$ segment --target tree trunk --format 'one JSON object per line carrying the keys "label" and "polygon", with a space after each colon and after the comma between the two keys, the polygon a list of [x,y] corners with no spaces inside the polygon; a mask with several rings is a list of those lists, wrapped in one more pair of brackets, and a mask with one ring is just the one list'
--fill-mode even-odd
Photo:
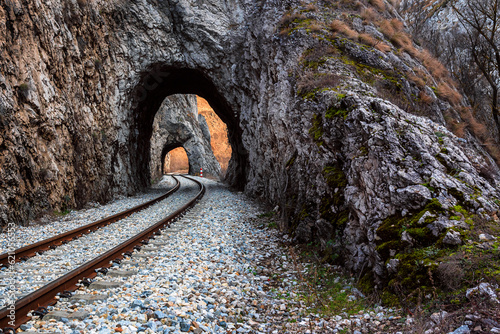
{"label": "tree trunk", "polygon": [[498,88],[494,87],[492,93],[493,94],[492,99],[492,110],[493,118],[497,128],[497,132],[499,143],[500,141],[500,128],[499,115],[498,96]]}

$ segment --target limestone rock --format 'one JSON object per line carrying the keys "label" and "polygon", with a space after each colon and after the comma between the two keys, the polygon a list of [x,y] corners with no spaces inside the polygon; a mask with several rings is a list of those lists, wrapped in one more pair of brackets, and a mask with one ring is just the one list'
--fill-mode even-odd
{"label": "limestone rock", "polygon": [[443,240],[444,245],[445,244],[452,245],[460,245],[462,242],[460,235],[460,233],[456,231],[451,230],[447,232]]}

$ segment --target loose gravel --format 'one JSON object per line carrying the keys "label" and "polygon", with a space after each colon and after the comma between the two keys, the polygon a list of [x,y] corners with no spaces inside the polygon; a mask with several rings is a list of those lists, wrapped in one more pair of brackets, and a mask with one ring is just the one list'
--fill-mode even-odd
{"label": "loose gravel", "polygon": [[[297,294],[299,274],[293,265],[288,252],[280,245],[289,238],[281,235],[274,229],[261,228],[255,223],[261,210],[256,204],[213,181],[202,179],[207,186],[206,196],[183,219],[173,224],[133,256],[114,266],[107,275],[98,275],[91,287],[81,287],[71,299],[61,298],[55,306],[49,307],[50,313],[42,319],[35,317],[20,328],[28,332],[79,333],[268,333],[334,333],[359,329],[366,333],[369,328],[384,328],[387,322],[398,321],[391,311],[380,307],[353,315],[341,314],[326,318],[307,313],[307,307]],[[356,291],[352,288],[352,298],[356,298]],[[284,294],[292,298],[283,299]]]}
{"label": "loose gravel", "polygon": [[160,202],[142,211],[135,213],[124,219],[120,220],[58,247],[31,258],[26,261],[17,263],[9,268],[3,268],[1,273],[6,283],[15,281],[14,285],[0,283],[0,307],[4,307],[5,301],[4,297],[13,293],[17,298],[21,298],[57,278],[130,238],[174,212],[197,194],[199,187],[192,181],[183,178],[179,178],[181,186],[177,192]]}
{"label": "loose gravel", "polygon": [[17,226],[13,234],[0,233],[0,254],[40,241],[76,228],[86,225],[131,208],[156,198],[160,196],[176,185],[171,176],[165,176],[154,188],[150,189],[146,192],[132,197],[120,198],[110,203],[103,205],[96,203],[89,204],[90,208],[83,210],[73,211],[53,221],[49,221],[48,217],[44,217],[41,221],[35,222],[28,226]]}

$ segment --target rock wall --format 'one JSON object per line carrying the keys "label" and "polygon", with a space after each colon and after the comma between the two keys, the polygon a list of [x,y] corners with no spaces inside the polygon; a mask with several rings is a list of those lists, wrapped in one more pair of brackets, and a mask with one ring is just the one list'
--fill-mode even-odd
{"label": "rock wall", "polygon": [[387,265],[402,251],[400,230],[381,236],[385,225],[398,227],[405,218],[426,214],[434,216],[424,222],[442,239],[459,224],[447,217],[455,203],[489,220],[498,208],[498,170],[493,168],[487,181],[479,172],[492,166],[491,160],[477,145],[473,137],[458,138],[444,128],[443,111],[458,119],[450,103],[431,87],[442,84],[453,90],[442,78],[438,81],[411,49],[402,47],[404,41],[388,38],[369,20],[360,20],[360,11],[368,9],[389,22],[398,14],[391,7],[374,9],[366,2],[344,3],[345,9],[334,2],[311,1],[203,0],[129,0],[46,1],[10,0],[0,5],[0,43],[2,51],[0,85],[0,134],[0,195],[2,224],[12,220],[22,224],[42,210],[65,204],[79,206],[89,200],[109,200],[115,193],[129,194],[149,184],[150,144],[154,116],[166,97],[173,94],[196,94],[205,98],[227,125],[232,152],[226,182],[279,207],[282,229],[290,229],[298,240],[317,241],[340,258],[348,268],[358,272],[373,272],[379,280],[391,274]]}
{"label": "rock wall", "polygon": [[166,156],[170,151],[178,147],[184,147],[188,158],[190,174],[199,173],[200,167],[202,167],[205,173],[212,176],[219,177],[221,171],[220,166],[212,151],[210,143],[210,133],[204,117],[198,114],[197,99],[195,95],[173,95],[166,98],[155,117],[153,124],[153,128],[151,140],[151,159],[150,168],[151,180],[160,179],[163,174],[163,169]]}

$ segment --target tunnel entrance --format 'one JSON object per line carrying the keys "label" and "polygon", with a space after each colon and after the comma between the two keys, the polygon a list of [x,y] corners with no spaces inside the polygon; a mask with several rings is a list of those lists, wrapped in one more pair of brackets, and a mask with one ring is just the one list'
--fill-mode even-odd
{"label": "tunnel entrance", "polygon": [[163,161],[163,174],[172,173],[183,173],[181,174],[189,173],[189,162],[187,154],[184,148],[180,147],[174,149],[166,154],[165,158]]}
{"label": "tunnel entrance", "polygon": [[[199,100],[204,110],[207,104],[213,108],[213,112],[227,127],[227,139],[229,143],[230,150],[225,150],[225,160],[229,154],[231,157],[228,162],[222,161],[223,167],[228,168],[223,180],[235,188],[244,189],[247,177],[246,173],[248,160],[247,153],[241,139],[242,131],[239,124],[239,111],[237,105],[232,105],[228,102],[221,89],[216,86],[206,73],[200,70],[175,68],[167,66],[155,65],[141,75],[141,81],[134,87],[133,96],[134,124],[132,125],[131,138],[130,142],[133,150],[136,154],[136,158],[132,167],[139,182],[146,186],[154,180],[149,177],[151,169],[151,139],[153,132],[153,122],[164,100],[176,95],[196,95],[202,97],[207,103]],[[162,160],[168,152],[183,145],[186,150],[188,158],[192,152],[181,142],[176,142],[162,149]]]}

